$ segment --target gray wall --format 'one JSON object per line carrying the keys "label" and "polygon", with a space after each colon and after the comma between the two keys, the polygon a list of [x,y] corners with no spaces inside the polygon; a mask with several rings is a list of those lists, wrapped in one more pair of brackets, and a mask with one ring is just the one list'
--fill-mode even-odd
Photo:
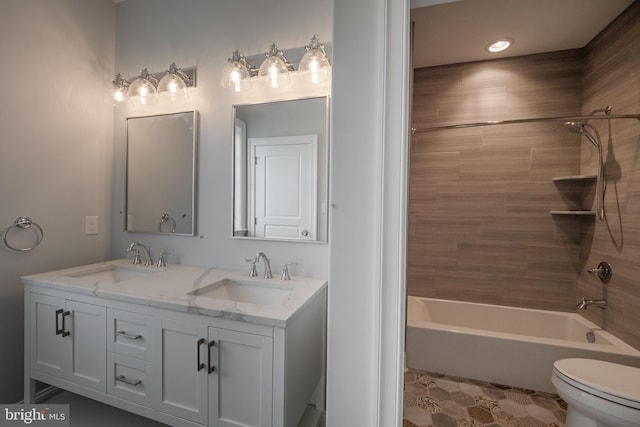
{"label": "gray wall", "polygon": [[[282,92],[265,92],[256,87],[247,94],[235,94],[219,85],[221,69],[236,48],[249,57],[264,53],[274,41],[285,51],[303,47],[316,32],[323,42],[331,43],[332,30],[332,3],[287,0],[216,2],[206,0],[190,0],[186,8],[183,3],[167,0],[132,0],[117,4],[116,70],[127,76],[136,76],[144,66],[155,72],[162,72],[173,60],[181,67],[197,67],[197,88],[190,91],[188,101],[177,104],[162,102],[141,111],[126,107],[117,109],[114,122],[115,146],[112,239],[112,258],[126,257],[125,249],[132,240],[151,245],[154,255],[161,251],[171,251],[169,262],[211,266],[242,270],[248,268],[243,260],[262,250],[271,258],[274,271],[281,271],[284,263],[297,262],[291,273],[327,278],[329,245],[325,244],[309,244],[237,240],[232,238],[232,105],[271,101],[289,97],[314,96],[319,94],[293,82]],[[178,111],[193,108],[200,113],[198,221],[196,237],[163,236],[124,232],[125,117],[132,115]],[[329,93],[326,85],[324,94]]]}
{"label": "gray wall", "polygon": [[[115,34],[115,6],[111,0],[3,0],[0,16],[0,57],[4,58],[0,90],[4,98],[0,105],[0,229],[12,224],[17,216],[28,215],[44,229],[45,236],[41,245],[30,253],[12,253],[0,247],[0,385],[0,402],[16,402],[22,398],[23,336],[23,290],[19,276],[108,259],[110,242],[111,166],[113,137],[112,126],[113,108],[108,99],[108,83],[113,77]],[[99,215],[100,231],[98,235],[84,235],[84,217],[88,215]]]}

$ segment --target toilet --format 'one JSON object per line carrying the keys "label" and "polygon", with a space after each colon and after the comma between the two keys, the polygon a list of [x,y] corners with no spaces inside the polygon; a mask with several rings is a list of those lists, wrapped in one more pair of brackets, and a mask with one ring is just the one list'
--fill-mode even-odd
{"label": "toilet", "polygon": [[552,382],[558,394],[568,404],[566,427],[640,427],[640,368],[633,367],[597,360],[572,358],[559,360],[554,363]]}

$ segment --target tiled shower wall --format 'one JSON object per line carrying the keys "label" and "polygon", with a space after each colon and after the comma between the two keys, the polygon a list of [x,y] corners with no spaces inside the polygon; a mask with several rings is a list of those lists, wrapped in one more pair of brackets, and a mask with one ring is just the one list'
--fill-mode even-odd
{"label": "tiled shower wall", "polygon": [[[576,280],[580,270],[580,222],[574,218],[551,217],[550,210],[577,208],[575,189],[559,188],[552,182],[552,177],[574,175],[580,172],[580,138],[554,123],[534,123],[447,130],[414,134],[411,145],[409,199],[408,294],[420,296],[569,311],[575,304]],[[455,123],[571,115],[580,114],[582,85],[583,57],[580,51],[565,51],[548,54],[421,69],[415,71],[414,83],[413,127],[417,128]]]}
{"label": "tiled shower wall", "polygon": [[[640,122],[636,120],[611,120],[611,132],[607,121],[594,122],[604,143],[607,180],[606,203],[606,222],[597,221],[592,239],[585,239],[583,250],[588,259],[588,267],[594,266],[603,260],[610,262],[614,270],[614,276],[607,286],[582,271],[578,281],[578,297],[607,298],[609,305],[606,310],[590,309],[581,313],[640,350]],[[582,112],[587,113],[611,104],[614,114],[640,114],[640,1],[636,1],[611,25],[587,46]],[[583,151],[583,158],[588,159],[587,153]]]}
{"label": "tiled shower wall", "polygon": [[[449,130],[415,134],[412,140],[409,191],[408,294],[422,296],[536,308],[573,311],[578,297],[607,297],[610,307],[604,311],[594,308],[582,313],[640,349],[640,161],[640,123],[634,120],[612,122],[612,135],[607,155],[607,221],[551,216],[549,210],[588,208],[594,204],[593,185],[577,186],[552,183],[552,177],[596,173],[595,149],[585,140],[562,129],[562,124],[536,123]],[[640,112],[640,6],[638,0],[585,49],[416,70],[414,82],[413,128],[465,122],[586,114],[610,104],[618,114]],[[614,265],[614,279],[604,288],[597,278],[584,272],[604,259]],[[603,141],[609,139],[607,123],[597,123]]]}

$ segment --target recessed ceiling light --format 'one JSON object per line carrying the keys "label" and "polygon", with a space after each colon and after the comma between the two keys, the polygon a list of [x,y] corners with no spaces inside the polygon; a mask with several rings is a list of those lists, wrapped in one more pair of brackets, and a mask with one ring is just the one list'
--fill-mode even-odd
{"label": "recessed ceiling light", "polygon": [[492,42],[488,45],[486,46],[486,50],[492,53],[495,53],[503,51],[510,47],[514,42],[514,39],[510,38],[503,38]]}

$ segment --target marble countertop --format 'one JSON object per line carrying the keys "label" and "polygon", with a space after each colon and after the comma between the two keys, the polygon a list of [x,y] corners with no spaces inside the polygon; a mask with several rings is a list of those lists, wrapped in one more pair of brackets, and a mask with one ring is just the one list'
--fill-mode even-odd
{"label": "marble countertop", "polygon": [[[287,321],[301,308],[321,293],[327,284],[326,280],[295,276],[291,275],[291,280],[283,281],[275,274],[273,279],[250,278],[246,272],[228,271],[217,269],[175,264],[162,267],[133,265],[131,259],[121,259],[107,262],[36,274],[22,277],[23,283],[48,288],[173,310],[243,321],[277,327],[286,327]],[[251,285],[289,290],[285,297],[281,300],[263,305],[197,295],[197,291],[225,278],[233,280],[240,280]],[[129,272],[132,277],[112,284],[108,278],[104,280],[90,273],[108,272],[115,267],[120,272]]]}

